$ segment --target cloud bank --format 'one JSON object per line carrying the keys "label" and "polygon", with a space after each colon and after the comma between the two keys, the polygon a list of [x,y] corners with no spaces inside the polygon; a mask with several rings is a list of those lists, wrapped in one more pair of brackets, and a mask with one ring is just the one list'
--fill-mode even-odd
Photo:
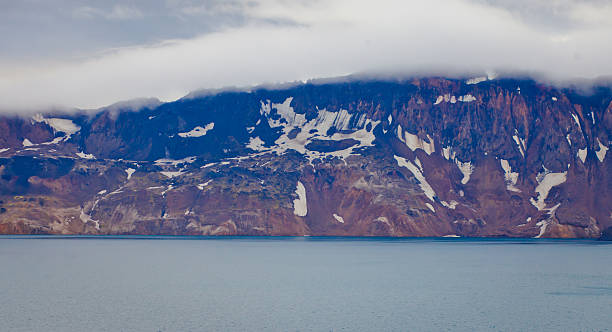
{"label": "cloud bank", "polygon": [[[612,75],[612,19],[612,4],[606,1],[540,0],[444,0],[410,1],[318,0],[286,1],[282,0],[236,1],[224,6],[207,3],[181,2],[177,0],[174,8],[184,16],[203,15],[212,11],[229,14],[232,24],[219,23],[220,29],[210,29],[190,37],[138,43],[125,47],[106,49],[75,60],[63,56],[21,61],[6,58],[0,62],[0,110],[11,112],[39,111],[51,108],[96,108],[122,100],[143,97],[155,97],[171,101],[197,89],[213,89],[229,86],[243,86],[338,76],[362,72],[398,73],[473,74],[490,70],[532,72],[553,82]],[[97,19],[140,22],[138,26],[154,24],[147,16],[147,8],[111,6],[103,10],[87,9],[77,13],[80,19]]]}

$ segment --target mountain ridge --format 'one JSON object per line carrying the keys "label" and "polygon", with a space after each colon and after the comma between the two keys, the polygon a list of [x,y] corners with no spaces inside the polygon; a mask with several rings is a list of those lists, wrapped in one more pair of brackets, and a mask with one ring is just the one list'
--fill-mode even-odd
{"label": "mountain ridge", "polygon": [[[0,233],[107,234],[439,236],[598,237],[612,225],[610,158],[607,153],[612,137],[612,94],[607,87],[596,88],[590,96],[581,95],[577,90],[556,88],[533,81],[501,78],[448,79],[435,77],[390,81],[378,80],[299,85],[282,89],[259,89],[185,98],[132,112],[107,109],[94,114],[62,115],[80,129],[69,133],[62,132],[61,121],[48,115],[35,119],[3,116],[0,121],[0,201]],[[295,206],[305,196],[307,214],[297,213]]]}

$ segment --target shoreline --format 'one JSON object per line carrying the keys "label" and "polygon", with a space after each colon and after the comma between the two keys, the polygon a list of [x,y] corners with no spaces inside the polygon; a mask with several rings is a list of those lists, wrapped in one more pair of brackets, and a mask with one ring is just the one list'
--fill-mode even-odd
{"label": "shoreline", "polygon": [[277,241],[281,240],[288,241],[364,241],[381,242],[379,241],[394,242],[467,242],[485,242],[508,243],[516,242],[523,243],[549,243],[578,242],[599,243],[612,242],[599,239],[589,238],[536,238],[514,237],[392,237],[360,236],[271,236],[268,235],[260,236],[239,235],[231,236],[173,235],[86,235],[82,234],[66,235],[42,234],[0,234],[0,240],[7,239],[28,239],[37,240],[48,239],[63,239],[84,240],[88,239],[101,240],[246,240]]}

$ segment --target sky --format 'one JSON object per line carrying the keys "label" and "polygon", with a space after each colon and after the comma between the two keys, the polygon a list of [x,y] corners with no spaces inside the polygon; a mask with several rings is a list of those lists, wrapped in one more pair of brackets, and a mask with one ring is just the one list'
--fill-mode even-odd
{"label": "sky", "polygon": [[130,1],[58,0],[0,0],[0,112],[22,113],[75,108],[91,109],[135,98],[158,98],[163,101],[175,100],[194,90],[290,82],[355,74],[468,76],[491,72],[513,72],[528,73],[553,84],[580,79],[591,79],[612,75],[612,0],[376,0],[134,0]]}

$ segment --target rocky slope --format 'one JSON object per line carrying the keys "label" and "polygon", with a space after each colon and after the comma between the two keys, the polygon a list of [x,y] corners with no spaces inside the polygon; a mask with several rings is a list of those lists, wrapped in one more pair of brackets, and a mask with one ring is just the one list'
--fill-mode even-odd
{"label": "rocky slope", "polygon": [[304,84],[282,89],[259,89],[247,92],[225,92],[212,95],[196,95],[136,111],[103,109],[93,113],[57,114],[0,118],[0,234],[137,234],[425,236],[599,237],[612,226],[612,164],[608,149],[612,140],[612,91],[603,87],[586,96],[569,89],[558,89],[527,80],[480,78],[467,80],[427,78],[397,82],[365,81],[323,84]]}

